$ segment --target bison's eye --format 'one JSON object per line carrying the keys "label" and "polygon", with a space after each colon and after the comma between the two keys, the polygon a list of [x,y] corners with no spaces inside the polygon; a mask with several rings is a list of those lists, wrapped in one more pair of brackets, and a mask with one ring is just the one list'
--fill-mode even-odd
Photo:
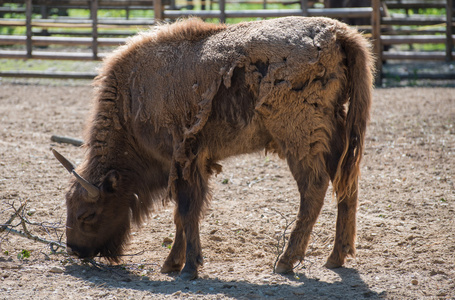
{"label": "bison's eye", "polygon": [[94,212],[84,218],[83,221],[87,223],[89,223],[93,221],[94,221],[95,217],[96,217],[96,213]]}
{"label": "bison's eye", "polygon": [[86,223],[93,223],[96,219],[97,213],[95,212],[85,212],[77,217],[78,221],[80,221]]}

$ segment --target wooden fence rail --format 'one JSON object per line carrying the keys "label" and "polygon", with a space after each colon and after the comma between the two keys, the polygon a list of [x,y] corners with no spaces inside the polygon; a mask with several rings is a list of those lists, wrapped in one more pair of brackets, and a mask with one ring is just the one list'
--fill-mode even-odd
{"label": "wooden fence rail", "polygon": [[[31,40],[33,45],[36,46],[62,45],[69,46],[92,46],[93,38],[89,37],[71,37],[70,39],[66,37],[44,36],[32,36]],[[0,45],[25,45],[28,39],[24,36],[0,35]],[[98,46],[118,46],[124,44],[127,38],[97,38]]]}
{"label": "wooden fence rail", "polygon": [[[241,18],[252,17],[259,18],[278,17],[296,15],[339,17],[369,17],[373,10],[368,7],[361,8],[331,9],[315,9],[251,10],[239,11],[225,10],[226,1],[222,0],[218,1],[220,10],[183,11],[166,9],[163,0],[143,1],[125,1],[135,5],[148,3],[154,11],[154,19],[146,19],[134,20],[104,19],[98,18],[98,8],[100,3],[116,5],[122,1],[90,0],[90,19],[32,19],[32,0],[22,0],[25,5],[26,19],[0,19],[0,26],[25,26],[26,30],[25,36],[0,36],[0,45],[26,45],[25,51],[17,50],[0,50],[0,58],[30,58],[43,59],[50,57],[60,59],[89,60],[90,54],[93,60],[101,60],[105,54],[100,54],[98,50],[99,46],[114,46],[123,43],[125,39],[117,39],[99,38],[99,29],[120,28],[136,26],[152,26],[157,21],[193,16],[204,18],[218,18],[222,23],[228,18]],[[33,36],[31,28],[83,28],[90,29],[92,39],[71,37],[61,37],[63,38]],[[34,50],[32,46],[47,46],[54,45],[70,45],[91,46],[91,54],[85,53],[52,52],[48,54],[44,51]],[[59,5],[81,5],[84,1],[72,0],[59,1]],[[56,5],[57,1],[47,0],[33,0],[35,4],[52,4]],[[10,0],[5,2],[21,3],[19,0]]]}
{"label": "wooden fence rail", "polygon": [[[341,19],[350,18],[369,18],[372,22],[365,27],[371,36],[377,60],[377,67],[379,71],[378,82],[381,80],[382,60],[438,60],[453,61],[454,35],[453,30],[453,0],[420,1],[416,0],[371,0],[372,7],[340,8],[308,8],[306,0],[269,0],[275,2],[300,3],[300,9],[262,9],[235,11],[225,9],[229,1],[240,2],[240,0],[216,0],[217,10],[179,10],[174,0],[134,0],[130,1],[106,0],[0,0],[0,4],[7,3],[25,4],[23,8],[10,8],[16,13],[25,13],[25,19],[11,18],[0,18],[0,26],[14,27],[19,26],[25,28],[25,35],[0,35],[0,58],[21,59],[101,60],[106,54],[99,47],[115,47],[124,43],[127,38],[101,37],[111,32],[132,28],[131,32],[154,25],[157,21],[168,20],[191,16],[203,18],[215,18],[223,22],[230,18],[264,18],[288,16],[324,16]],[[70,18],[66,17],[50,18],[45,14],[40,18],[33,18],[33,8],[37,5],[45,5],[55,7],[84,7],[90,10],[90,18]],[[98,12],[101,7],[122,8],[136,8],[153,10],[155,18],[98,18]],[[390,8],[408,10],[422,8],[430,8],[445,9],[445,15],[426,17],[419,16],[395,15],[387,15],[383,8],[383,1]],[[408,44],[446,44],[445,51],[420,52],[397,50],[391,51],[384,48],[393,45],[405,45]],[[87,36],[75,36],[65,37],[37,35],[36,28],[50,34],[49,29],[74,29],[74,35],[90,34]],[[38,47],[54,46],[86,47],[76,52],[36,49]],[[0,76],[40,76],[40,73],[0,72]],[[55,73],[55,77],[71,77],[67,74]],[[78,78],[85,78],[90,75],[85,74],[73,74]],[[426,26],[424,31],[416,30],[415,26]],[[6,50],[5,46],[14,46],[14,50]],[[42,77],[53,77],[48,73],[43,73]],[[86,29],[85,33],[81,33],[79,29]],[[25,47],[24,51],[19,49]]]}

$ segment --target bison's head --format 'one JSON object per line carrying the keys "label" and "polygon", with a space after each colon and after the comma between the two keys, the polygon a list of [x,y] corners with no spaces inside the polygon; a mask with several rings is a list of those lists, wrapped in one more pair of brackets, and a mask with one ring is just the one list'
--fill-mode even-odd
{"label": "bison's head", "polygon": [[125,243],[128,239],[130,228],[130,212],[129,199],[124,199],[120,191],[121,187],[121,177],[114,169],[108,172],[98,185],[94,185],[86,180],[77,173],[73,164],[53,149],[53,152],[56,157],[68,171],[74,175],[74,179],[70,189],[66,195],[67,215],[67,227],[66,231],[67,239],[67,251],[71,254],[78,256],[80,258],[93,258],[99,254],[111,261],[118,262],[123,250]]}

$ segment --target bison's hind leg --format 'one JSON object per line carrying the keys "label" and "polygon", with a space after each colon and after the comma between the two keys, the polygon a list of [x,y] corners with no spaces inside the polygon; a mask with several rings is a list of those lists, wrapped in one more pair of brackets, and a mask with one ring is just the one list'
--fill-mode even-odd
{"label": "bison's hind leg", "polygon": [[312,229],[320,213],[324,200],[329,181],[329,176],[324,168],[314,169],[309,167],[303,162],[289,156],[287,160],[291,171],[294,177],[297,182],[300,194],[300,206],[299,211],[295,225],[292,231],[285,251],[281,256],[276,267],[275,272],[280,273],[289,273],[293,272],[293,265],[299,261],[303,260],[310,237]]}
{"label": "bison's hind leg", "polygon": [[341,267],[344,263],[347,256],[355,256],[356,221],[356,214],[358,198],[357,187],[356,185],[354,194],[345,197],[338,202],[338,210],[335,241],[333,250],[327,261],[325,266],[328,268],[334,268]]}

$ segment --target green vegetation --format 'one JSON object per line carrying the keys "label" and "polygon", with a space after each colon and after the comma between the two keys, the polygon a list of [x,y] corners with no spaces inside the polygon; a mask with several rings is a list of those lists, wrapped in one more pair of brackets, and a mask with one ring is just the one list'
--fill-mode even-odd
{"label": "green vegetation", "polygon": [[0,71],[24,70],[31,71],[42,71],[55,72],[57,71],[66,72],[70,71],[75,72],[91,72],[95,73],[101,62],[85,61],[47,60],[30,60],[8,59],[0,59]]}
{"label": "green vegetation", "polygon": [[30,254],[31,255],[29,250],[23,249],[19,254],[18,252],[17,258],[20,259],[30,258]]}
{"label": "green vegetation", "polygon": [[424,9],[391,9],[390,8],[389,13],[394,14],[406,14],[411,16],[414,15],[423,15],[432,16],[430,15],[437,16],[445,16],[445,9],[431,8],[426,8]]}
{"label": "green vegetation", "polygon": [[418,44],[404,45],[406,44],[395,46],[398,50],[403,51],[445,51],[445,44],[434,44],[431,43],[427,44]]}
{"label": "green vegetation", "polygon": [[[445,17],[445,9],[431,8],[425,9],[390,9],[389,12],[393,17],[393,15],[412,16],[417,16],[417,15],[429,17]],[[402,45],[398,46],[399,50],[403,50],[405,51],[409,50],[418,51],[445,51],[445,44],[438,44],[430,43],[428,44],[422,44]],[[445,24],[441,23],[441,24],[425,26],[408,26],[408,29],[416,32],[428,30],[438,30],[444,33],[445,29]],[[445,35],[442,33],[436,33],[436,35]]]}

